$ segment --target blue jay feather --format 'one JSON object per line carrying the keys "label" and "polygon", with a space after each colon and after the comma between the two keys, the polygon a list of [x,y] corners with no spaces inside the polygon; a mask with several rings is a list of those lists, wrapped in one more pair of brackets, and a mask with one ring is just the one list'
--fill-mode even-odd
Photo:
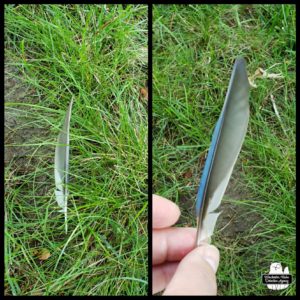
{"label": "blue jay feather", "polygon": [[63,127],[58,137],[57,143],[55,151],[55,183],[56,187],[55,192],[56,200],[58,205],[61,209],[60,212],[63,212],[65,216],[65,230],[67,234],[67,205],[68,193],[67,184],[69,180],[68,174],[69,170],[69,133],[71,113],[73,102],[73,98],[69,105],[66,115]]}
{"label": "blue jay feather", "polygon": [[196,201],[197,229],[197,246],[201,241],[209,239],[213,232],[219,213],[214,211],[219,207],[227,186],[246,134],[249,117],[249,90],[250,86],[248,80],[246,68],[246,61],[242,58],[238,58],[234,65],[230,81],[223,108],[214,130],[211,143],[201,178]]}

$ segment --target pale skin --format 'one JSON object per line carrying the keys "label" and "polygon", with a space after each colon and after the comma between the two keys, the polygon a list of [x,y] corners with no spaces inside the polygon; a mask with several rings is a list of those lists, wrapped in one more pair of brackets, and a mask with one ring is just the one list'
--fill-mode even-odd
{"label": "pale skin", "polygon": [[219,262],[219,252],[217,248],[204,242],[200,247],[195,247],[196,232],[196,228],[186,228],[172,227],[177,221],[180,215],[179,207],[171,201],[157,195],[153,195],[152,208],[153,233],[152,238],[153,243],[152,256],[152,276],[153,282],[152,293],[154,294],[163,291],[163,295],[217,295],[216,274]]}

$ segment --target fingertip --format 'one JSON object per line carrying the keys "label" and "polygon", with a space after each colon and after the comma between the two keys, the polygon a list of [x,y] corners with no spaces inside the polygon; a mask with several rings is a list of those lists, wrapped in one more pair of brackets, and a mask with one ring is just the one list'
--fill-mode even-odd
{"label": "fingertip", "polygon": [[202,257],[210,266],[213,270],[215,274],[217,270],[219,263],[219,251],[215,246],[207,244],[201,244],[201,245],[193,250],[197,256]]}
{"label": "fingertip", "polygon": [[152,208],[152,219],[153,223],[152,226],[157,229],[160,228],[164,228],[169,227],[176,223],[176,222],[179,218],[180,214],[180,210],[178,206],[173,202],[163,197],[157,195],[153,195]]}

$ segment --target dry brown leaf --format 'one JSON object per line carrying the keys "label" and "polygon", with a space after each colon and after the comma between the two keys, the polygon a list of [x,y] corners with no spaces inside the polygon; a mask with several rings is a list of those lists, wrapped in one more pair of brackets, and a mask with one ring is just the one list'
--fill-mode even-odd
{"label": "dry brown leaf", "polygon": [[46,248],[42,248],[40,249],[32,249],[31,251],[32,255],[36,256],[38,259],[43,260],[47,260],[51,255],[50,251]]}
{"label": "dry brown leaf", "polygon": [[148,100],[148,89],[146,87],[142,87],[141,89],[140,87],[140,93],[141,97],[147,100]]}
{"label": "dry brown leaf", "polygon": [[47,260],[51,255],[49,250],[45,248],[41,249],[41,250],[38,255],[38,258],[41,260]]}

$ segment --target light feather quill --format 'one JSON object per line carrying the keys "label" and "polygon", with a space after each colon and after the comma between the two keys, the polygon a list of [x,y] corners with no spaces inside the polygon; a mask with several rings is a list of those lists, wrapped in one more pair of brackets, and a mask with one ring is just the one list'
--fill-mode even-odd
{"label": "light feather quill", "polygon": [[65,217],[65,230],[67,234],[67,207],[68,191],[67,186],[69,179],[68,173],[69,171],[69,133],[71,113],[73,102],[73,98],[68,107],[63,127],[58,137],[57,143],[55,151],[55,183],[56,187],[55,194],[58,205],[61,209],[59,212],[63,212]]}
{"label": "light feather quill", "polygon": [[247,75],[246,66],[246,61],[242,58],[238,58],[235,63],[233,69],[228,89],[222,111],[214,130],[211,143],[201,178],[196,201],[197,229],[197,236],[196,245],[199,246],[203,240],[210,242],[210,238],[213,234],[217,219],[220,213],[216,211],[220,204],[227,186],[246,134],[249,117],[249,89],[250,87]]}

